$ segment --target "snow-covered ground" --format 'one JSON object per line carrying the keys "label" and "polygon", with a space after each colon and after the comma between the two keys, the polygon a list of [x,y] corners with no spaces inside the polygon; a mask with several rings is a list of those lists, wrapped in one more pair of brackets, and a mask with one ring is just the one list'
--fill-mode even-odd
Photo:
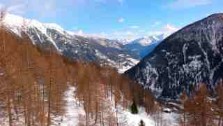
{"label": "snow-covered ground", "polygon": [[[62,116],[58,117],[54,119],[54,125],[59,126],[78,126],[80,115],[83,117],[84,117],[85,111],[84,113],[83,105],[79,104],[78,100],[76,99],[75,98],[75,87],[69,87],[68,91],[65,92],[64,98],[66,102],[66,106],[65,107],[66,113]],[[140,121],[141,121],[142,119],[146,126],[156,126],[157,123],[155,121],[154,116],[152,116],[148,115],[142,107],[139,107],[139,113],[137,114],[133,114],[127,109],[123,109],[121,106],[117,107],[117,110],[110,110],[113,111],[117,111],[117,115],[119,124],[121,126],[138,126]],[[177,126],[177,119],[179,116],[179,115],[172,113],[161,113],[160,116],[162,121],[161,121],[164,126],[166,125],[173,126]],[[112,106],[111,109],[115,108],[116,107]],[[112,104],[111,104],[110,105],[114,105]]]}
{"label": "snow-covered ground", "polygon": [[84,115],[85,112],[84,111],[83,106],[79,103],[77,99],[75,99],[75,87],[69,87],[69,89],[65,92],[64,99],[66,102],[65,110],[65,114],[63,116],[57,117],[54,119],[53,118],[54,122],[54,125],[59,126],[78,126],[79,118],[80,115]]}
{"label": "snow-covered ground", "polygon": [[[178,126],[178,121],[177,121],[180,116],[178,114],[172,113],[167,113],[161,112],[156,114],[150,115],[148,115],[143,107],[138,107],[139,113],[137,114],[132,114],[129,109],[124,108],[119,105],[116,109],[114,105],[110,99],[110,103],[108,99],[108,102],[105,103],[110,111],[111,112],[118,117],[117,121],[119,124],[119,126],[139,126],[140,121],[142,120],[145,124],[145,126]],[[65,111],[64,115],[55,117],[52,115],[53,119],[51,120],[52,126],[79,126],[79,121],[83,122],[85,119],[85,112],[82,104],[75,97],[75,87],[70,86],[66,92],[64,93],[65,107]],[[6,115],[2,113],[0,113],[0,126],[8,126],[8,119]],[[26,123],[24,123],[24,118],[22,118],[22,114],[21,116],[19,116],[18,120],[13,122],[13,126],[22,126]],[[98,126],[101,124],[97,124],[94,126]],[[110,116],[108,115],[103,115],[108,117]],[[105,126],[107,126],[106,123]],[[158,121],[159,123],[156,122]]]}
{"label": "snow-covered ground", "polygon": [[155,123],[151,116],[148,115],[143,108],[139,108],[139,113],[137,114],[133,114],[128,110],[123,110],[119,113],[119,117],[118,117],[120,121],[121,122],[126,121],[126,122],[128,126],[138,126],[140,121],[142,120],[145,124],[147,126],[155,126]]}
{"label": "snow-covered ground", "polygon": [[[118,69],[118,72],[122,74],[123,73],[128,70],[134,66],[138,63],[139,63],[139,60],[138,60],[131,58],[127,58],[127,61],[122,63],[121,65],[122,67]],[[124,65],[127,64],[129,65]]]}
{"label": "snow-covered ground", "polygon": [[139,113],[137,114],[133,114],[128,110],[121,110],[119,113],[118,120],[120,120],[120,122],[126,122],[127,126],[139,126],[140,121],[142,120],[145,124],[145,126],[178,126],[179,124],[178,122],[179,114],[173,113],[169,113],[161,112],[153,115],[149,115],[146,113],[144,108],[140,107],[139,108]]}
{"label": "snow-covered ground", "polygon": [[162,114],[162,118],[164,125],[165,126],[179,126],[179,121],[178,120],[180,117],[180,115],[172,112],[173,113],[167,113],[163,112]]}

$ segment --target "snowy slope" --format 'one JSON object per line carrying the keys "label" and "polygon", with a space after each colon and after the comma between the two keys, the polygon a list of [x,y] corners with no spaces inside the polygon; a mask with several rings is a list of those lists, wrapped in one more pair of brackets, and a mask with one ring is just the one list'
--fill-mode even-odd
{"label": "snowy slope", "polygon": [[166,37],[164,34],[160,34],[162,35],[147,36],[142,38],[137,38],[139,39],[134,40],[129,43],[125,45],[125,48],[131,51],[136,53],[137,54],[138,54],[141,59],[151,52],[152,52],[155,47]]}
{"label": "snowy slope", "polygon": [[[82,104],[77,100],[79,99],[75,99],[75,87],[70,86],[66,92],[65,93],[64,98],[66,102],[66,104],[65,109],[66,107],[66,112],[63,116],[57,117],[54,119],[53,120],[55,126],[78,126],[79,122],[80,121],[84,121],[79,117],[82,117],[82,119],[85,115],[84,109]],[[157,124],[155,121],[155,116],[158,116],[156,115],[149,115],[145,112],[144,108],[139,108],[139,113],[137,114],[132,114],[128,109],[124,109],[120,106],[115,109],[114,102],[115,101],[107,100],[108,108],[109,106],[110,110],[113,110],[113,113],[117,112],[118,121],[120,126],[138,126],[140,121],[141,121],[142,119],[146,126],[156,126]],[[179,117],[179,115],[172,113],[160,113],[160,120],[161,118],[163,124],[167,124],[172,126],[176,126],[178,125],[178,121],[177,120]],[[95,124],[96,126],[98,125],[96,124]],[[107,124],[104,125],[107,126]]]}
{"label": "snowy slope", "polygon": [[47,34],[47,30],[48,28],[50,29],[54,29],[61,32],[62,34],[64,31],[64,29],[58,25],[57,24],[49,23],[45,23],[45,24],[38,21],[37,20],[27,19],[24,18],[19,16],[7,13],[4,18],[3,22],[5,26],[6,26],[15,33],[18,33],[16,34],[20,35],[21,31],[26,30],[28,30],[30,28],[36,28],[44,34]]}
{"label": "snowy slope", "polygon": [[[10,14],[6,14],[5,19],[4,17],[3,23],[9,30],[13,32],[19,36],[21,36],[21,33],[27,33],[30,38],[34,44],[41,47],[46,49],[50,46],[54,46],[57,51],[61,54],[72,59],[77,60],[81,60],[89,62],[96,62],[100,64],[106,64],[116,68],[123,73],[125,67],[125,71],[130,68],[136,64],[135,60],[137,60],[136,56],[125,49],[123,45],[116,40],[111,40],[104,38],[93,37],[87,36],[80,36],[73,33],[65,30],[60,26],[56,24],[52,23],[42,23],[36,20],[28,19],[23,18],[15,15]],[[128,60],[132,58],[134,60]]]}
{"label": "snowy slope", "polygon": [[158,41],[162,40],[164,38],[162,34],[161,35],[147,36],[137,39],[131,42],[133,44],[140,44],[142,46],[147,46],[157,42]]}
{"label": "snowy slope", "polygon": [[59,125],[62,126],[78,126],[79,121],[79,117],[80,115],[84,115],[85,112],[84,111],[83,106],[79,103],[77,99],[75,99],[75,87],[69,87],[67,91],[65,92],[64,97],[66,103],[65,105],[65,109],[66,111],[64,115],[62,116],[57,117],[52,120],[54,121],[52,121],[55,126]]}

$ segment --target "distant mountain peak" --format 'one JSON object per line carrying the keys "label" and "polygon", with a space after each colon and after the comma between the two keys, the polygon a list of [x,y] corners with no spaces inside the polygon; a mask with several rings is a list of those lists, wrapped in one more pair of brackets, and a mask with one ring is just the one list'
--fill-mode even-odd
{"label": "distant mountain peak", "polygon": [[124,45],[126,49],[127,49],[132,51],[140,57],[140,59],[141,59],[152,51],[153,51],[154,48],[164,39],[165,35],[161,34],[160,35],[146,36],[145,36],[141,38],[136,39],[128,43],[129,44]]}
{"label": "distant mountain peak", "polygon": [[[132,41],[132,43],[137,44],[137,43],[141,45],[142,46],[147,46],[153,44],[153,43],[161,40],[165,38],[160,37],[164,34],[161,35],[155,35],[149,36],[145,36],[141,38],[135,39],[137,40]],[[131,44],[130,42],[129,44]]]}

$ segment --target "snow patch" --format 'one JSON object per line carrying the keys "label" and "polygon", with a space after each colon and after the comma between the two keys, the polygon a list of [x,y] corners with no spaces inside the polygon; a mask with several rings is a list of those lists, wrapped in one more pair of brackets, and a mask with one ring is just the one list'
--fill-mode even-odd
{"label": "snow patch", "polygon": [[66,92],[65,93],[64,98],[66,102],[65,110],[66,110],[65,114],[63,116],[57,117],[53,120],[57,120],[53,123],[55,123],[55,125],[66,126],[78,126],[79,121],[79,117],[80,115],[84,115],[85,112],[84,111],[83,106],[79,103],[77,99],[75,99],[75,87],[70,86]]}
{"label": "snow patch", "polygon": [[155,126],[155,123],[151,116],[148,115],[143,108],[139,108],[139,113],[137,114],[133,114],[129,111],[128,110],[124,110],[120,112],[119,113],[118,117],[120,121],[124,121],[126,120],[128,126],[138,126],[141,120],[145,123],[146,126]]}

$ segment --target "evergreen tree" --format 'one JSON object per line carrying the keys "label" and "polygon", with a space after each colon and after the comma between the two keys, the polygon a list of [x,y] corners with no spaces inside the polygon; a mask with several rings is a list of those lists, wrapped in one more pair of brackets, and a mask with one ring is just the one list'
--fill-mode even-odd
{"label": "evergreen tree", "polygon": [[143,120],[140,120],[139,126],[145,126],[145,124]]}
{"label": "evergreen tree", "polygon": [[135,100],[133,100],[133,102],[130,109],[131,109],[131,113],[134,114],[138,114],[138,110]]}

